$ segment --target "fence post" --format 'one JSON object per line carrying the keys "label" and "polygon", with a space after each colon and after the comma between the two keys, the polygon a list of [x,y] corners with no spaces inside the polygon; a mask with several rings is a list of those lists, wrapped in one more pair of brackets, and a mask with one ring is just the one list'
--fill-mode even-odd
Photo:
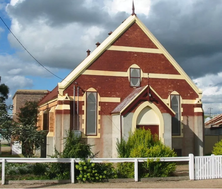
{"label": "fence post", "polygon": [[194,180],[194,155],[193,154],[189,154],[189,176],[190,180]]}
{"label": "fence post", "polygon": [[75,162],[73,158],[71,160],[71,183],[75,183]]}
{"label": "fence post", "polygon": [[212,167],[211,172],[211,178],[214,179],[215,177],[215,164],[214,160],[215,156],[214,154],[211,154],[211,169]]}
{"label": "fence post", "polygon": [[5,162],[6,162],[4,158],[2,160],[2,185],[6,184],[5,183]]}
{"label": "fence post", "polygon": [[139,159],[135,158],[134,163],[134,176],[135,182],[138,182],[138,160]]}

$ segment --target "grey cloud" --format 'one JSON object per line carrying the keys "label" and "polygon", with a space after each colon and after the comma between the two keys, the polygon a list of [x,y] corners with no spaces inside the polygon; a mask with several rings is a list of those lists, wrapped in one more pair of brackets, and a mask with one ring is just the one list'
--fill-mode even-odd
{"label": "grey cloud", "polygon": [[[149,17],[142,14],[138,16],[182,67],[187,72],[190,77],[195,78],[203,76],[207,73],[211,73],[215,74],[222,71],[220,64],[222,48],[222,40],[221,36],[222,28],[222,22],[220,22],[220,18],[222,18],[222,1],[215,1],[197,0],[189,1],[167,0],[152,1]],[[78,23],[82,26],[87,27],[94,25],[104,28],[104,30],[93,43],[101,42],[107,37],[107,33],[117,28],[121,23],[125,19],[130,15],[124,12],[120,12],[115,15],[110,16],[103,8],[103,1],[97,1],[88,7],[85,0],[72,1],[68,0],[63,1],[59,0],[42,0],[34,1],[26,0],[14,6],[9,5],[7,8],[8,13],[25,25],[37,21],[41,18],[47,20],[48,25],[55,27],[61,27],[67,24]],[[83,43],[73,55],[68,55],[72,48],[66,48],[68,52],[64,52],[65,55],[57,54],[60,56],[51,56],[45,58],[46,62],[52,61],[46,65],[58,67],[63,59],[64,61],[63,66],[71,69],[78,64],[85,58],[85,52],[89,47],[91,51],[95,46],[84,46]]]}
{"label": "grey cloud", "polygon": [[7,6],[7,10],[10,15],[17,18],[20,22],[25,23],[31,23],[39,20],[40,19],[46,20],[49,25],[55,27],[59,27],[67,24],[73,22],[90,25],[96,24],[97,25],[104,23],[105,20],[111,16],[101,8],[103,7],[97,4],[99,3],[94,3],[93,6],[87,8],[85,0],[77,0],[79,1],[67,0],[63,1],[59,0],[41,0],[35,1],[25,0],[25,1],[18,3],[14,6],[10,5]]}
{"label": "grey cloud", "polygon": [[217,54],[222,51],[222,40],[221,36],[222,28],[222,23],[220,20],[222,17],[222,1],[214,1],[196,0],[188,6],[185,1],[170,0],[172,1],[158,1],[158,3],[152,5],[150,14],[148,19],[142,18],[146,25],[169,52],[178,62],[182,67],[191,77],[196,78],[204,75],[208,72],[213,73],[217,73],[222,71],[222,67],[219,66],[220,62]]}

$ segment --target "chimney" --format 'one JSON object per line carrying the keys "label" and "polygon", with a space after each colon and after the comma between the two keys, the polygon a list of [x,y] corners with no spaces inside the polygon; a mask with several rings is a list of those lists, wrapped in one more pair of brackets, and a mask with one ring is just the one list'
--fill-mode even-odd
{"label": "chimney", "polygon": [[91,51],[89,49],[85,52],[87,52],[87,56],[89,56]]}
{"label": "chimney", "polygon": [[100,44],[98,41],[96,44],[97,48]]}

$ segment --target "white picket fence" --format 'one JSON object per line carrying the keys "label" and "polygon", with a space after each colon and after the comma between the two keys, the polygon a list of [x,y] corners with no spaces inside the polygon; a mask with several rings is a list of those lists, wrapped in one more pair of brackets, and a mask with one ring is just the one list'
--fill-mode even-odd
{"label": "white picket fence", "polygon": [[208,179],[222,178],[222,156],[218,156],[213,155],[209,156],[196,156],[195,159],[195,180]]}
{"label": "white picket fence", "polygon": [[[161,162],[188,162],[189,164],[189,179],[191,180],[210,179],[218,178],[222,178],[222,156],[217,156],[213,155],[209,156],[194,156],[193,154],[189,154],[189,156],[179,157],[172,157],[150,158],[98,158],[90,159],[91,162],[98,163],[118,163],[129,162],[134,163],[134,179],[136,183],[139,180],[138,175],[138,162],[143,162],[148,160],[146,159],[151,159],[160,161]],[[1,158],[0,156],[0,163],[2,163],[2,185],[6,184],[5,183],[5,167],[6,163],[70,163],[70,173],[71,183],[75,183],[75,163],[77,163],[81,161],[81,159],[69,158]]]}
{"label": "white picket fence", "polygon": [[[96,158],[90,159],[90,162],[99,163],[118,163],[129,162],[134,163],[134,179],[136,183],[139,180],[138,175],[138,162],[143,162],[148,160],[146,159],[151,159],[160,161],[161,162],[189,162],[189,176],[190,180],[194,180],[194,158],[193,154],[189,154],[189,156],[181,157],[171,157],[151,158]],[[75,183],[75,163],[77,163],[81,161],[81,159],[69,158],[1,158],[0,156],[0,161],[2,164],[2,185],[6,184],[5,183],[5,167],[6,163],[70,163],[70,173],[71,183]]]}

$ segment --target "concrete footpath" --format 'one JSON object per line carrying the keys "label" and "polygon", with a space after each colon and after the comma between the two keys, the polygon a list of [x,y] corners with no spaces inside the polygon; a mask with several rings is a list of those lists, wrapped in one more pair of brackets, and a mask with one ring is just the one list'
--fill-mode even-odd
{"label": "concrete footpath", "polygon": [[116,181],[118,179],[114,180],[109,181],[111,182],[99,183],[78,183],[74,184],[66,183],[53,183],[53,181],[49,182],[50,181],[21,181],[12,183],[4,185],[1,185],[0,188],[54,188],[222,188],[222,179],[200,180],[191,181],[187,179],[170,179],[170,178],[166,180],[156,178],[146,179],[142,180],[139,182],[134,182],[133,180],[127,179],[123,179]]}

